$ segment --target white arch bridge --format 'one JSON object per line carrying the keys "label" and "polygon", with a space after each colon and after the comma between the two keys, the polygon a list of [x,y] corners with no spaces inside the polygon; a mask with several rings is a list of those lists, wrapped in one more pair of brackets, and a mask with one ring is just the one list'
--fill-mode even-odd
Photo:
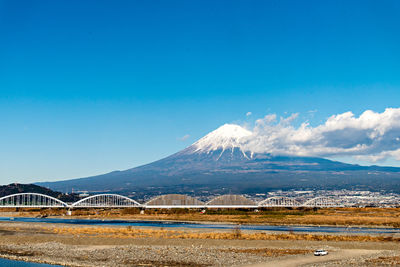
{"label": "white arch bridge", "polygon": [[71,208],[76,207],[76,208],[80,207],[87,208],[108,207],[113,208],[122,207],[120,208],[127,207],[139,207],[142,205],[137,202],[127,197],[116,194],[98,194],[100,195],[95,195],[87,197],[76,202],[70,205]]}
{"label": "white arch bridge", "polygon": [[254,208],[277,207],[338,207],[353,206],[357,203],[352,203],[345,205],[332,198],[326,197],[318,197],[305,201],[302,203],[293,198],[285,197],[271,197],[257,203],[241,195],[229,195],[217,196],[206,203],[189,196],[176,194],[162,195],[142,204],[128,197],[116,194],[98,194],[84,198],[74,203],[67,203],[53,197],[47,195],[36,193],[19,193],[6,196],[0,198],[0,208],[124,208],[133,207],[149,209],[150,208],[168,209],[173,208]]}
{"label": "white arch bridge", "polygon": [[62,208],[70,206],[68,204],[56,198],[47,195],[36,193],[17,193],[19,194],[14,194],[6,196],[0,198],[0,207],[5,207],[7,208],[14,207],[41,208],[58,207]]}

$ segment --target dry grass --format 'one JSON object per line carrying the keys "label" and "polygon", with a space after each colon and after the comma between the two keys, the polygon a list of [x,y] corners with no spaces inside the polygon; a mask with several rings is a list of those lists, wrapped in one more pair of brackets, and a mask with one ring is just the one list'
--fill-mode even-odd
{"label": "dry grass", "polygon": [[198,232],[200,233],[173,230],[155,229],[142,229],[129,227],[125,228],[97,227],[67,227],[45,228],[44,226],[43,230],[57,234],[81,236],[89,236],[113,238],[164,238],[168,239],[172,238],[181,239],[229,239],[252,240],[296,240],[319,241],[357,241],[366,242],[370,241],[375,242],[389,241],[394,242],[400,242],[400,238],[397,238],[389,236],[368,236],[364,235],[360,236],[350,235],[349,236],[343,235],[302,234],[286,233],[279,234],[257,233],[238,233],[235,229],[231,232]]}

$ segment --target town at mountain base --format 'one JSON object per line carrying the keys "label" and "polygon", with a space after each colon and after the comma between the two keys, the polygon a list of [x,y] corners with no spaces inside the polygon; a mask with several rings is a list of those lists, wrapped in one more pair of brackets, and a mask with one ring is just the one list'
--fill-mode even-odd
{"label": "town at mountain base", "polygon": [[231,125],[227,124],[212,132],[184,150],[165,158],[152,163],[123,171],[116,171],[101,175],[55,182],[42,182],[36,184],[67,193],[75,190],[97,192],[110,192],[141,195],[176,193],[188,193],[197,195],[233,193],[263,193],[273,190],[321,190],[348,189],[359,190],[400,192],[400,168],[393,167],[365,166],[344,163],[316,157],[282,156],[265,153],[257,153],[244,149],[242,140],[251,136],[251,132],[237,125]]}

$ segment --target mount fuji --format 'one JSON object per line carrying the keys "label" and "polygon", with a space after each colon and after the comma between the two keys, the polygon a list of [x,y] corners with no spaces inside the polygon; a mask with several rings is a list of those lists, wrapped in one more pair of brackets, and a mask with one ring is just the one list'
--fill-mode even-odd
{"label": "mount fuji", "polygon": [[400,192],[400,168],[393,167],[363,166],[343,163],[322,158],[289,156],[279,156],[266,153],[255,153],[246,147],[246,142],[252,138],[253,133],[240,126],[232,124],[225,124],[185,149],[170,156],[152,163],[123,171],[117,171],[97,176],[54,182],[35,183],[59,191],[81,190],[86,191],[109,192],[142,195],[177,193],[205,194],[212,193],[264,193],[272,190],[307,189],[323,189],[330,190],[335,189],[380,190]]}

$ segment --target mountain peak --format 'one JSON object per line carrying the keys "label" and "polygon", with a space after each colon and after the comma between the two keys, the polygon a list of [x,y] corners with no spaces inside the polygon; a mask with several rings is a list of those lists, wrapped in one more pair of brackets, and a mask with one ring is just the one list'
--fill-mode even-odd
{"label": "mountain peak", "polygon": [[244,151],[242,147],[246,138],[247,137],[252,135],[252,132],[238,125],[234,124],[224,124],[224,125],[213,131],[193,144],[196,152],[206,152],[208,153],[212,151],[219,150],[226,151],[224,150],[230,149],[239,148],[243,153]]}
{"label": "mountain peak", "polygon": [[255,134],[237,125],[227,124],[210,133],[189,147],[170,156],[152,163],[127,170],[90,177],[50,183],[40,183],[53,189],[62,190],[73,188],[86,191],[119,192],[130,192],[135,191],[137,195],[144,197],[160,193],[203,194],[208,191],[212,194],[225,194],[232,191],[242,194],[251,193],[264,193],[274,189],[285,190],[293,189],[302,191],[306,188],[331,190],[360,188],[361,190],[370,188],[400,192],[400,168],[374,167],[351,165],[320,158],[276,156],[270,154],[252,153],[249,143]]}

